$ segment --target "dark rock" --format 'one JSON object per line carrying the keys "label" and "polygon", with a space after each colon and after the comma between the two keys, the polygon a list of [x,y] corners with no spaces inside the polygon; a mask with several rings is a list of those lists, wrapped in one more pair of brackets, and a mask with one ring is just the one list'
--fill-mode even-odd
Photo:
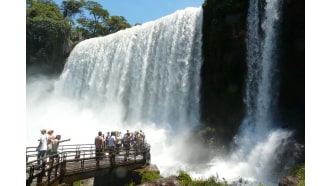
{"label": "dark rock", "polygon": [[297,186],[299,182],[299,179],[296,177],[292,176],[288,176],[284,178],[279,182],[279,186]]}
{"label": "dark rock", "polygon": [[245,87],[246,59],[246,53],[245,38],[247,19],[248,1],[234,0],[206,0],[203,5],[203,58],[204,60],[201,71],[201,121],[206,125],[217,129],[217,141],[221,141],[225,144],[228,144],[236,133],[244,115],[244,106],[243,99]]}
{"label": "dark rock", "polygon": [[282,25],[280,41],[280,49],[281,47],[279,62],[279,79],[280,81],[278,106],[279,104],[279,116],[284,128],[295,130],[295,137],[299,143],[304,144],[305,142],[305,0],[291,0],[289,1],[283,1]]}
{"label": "dark rock", "polygon": [[139,172],[143,173],[148,172],[155,172],[159,174],[160,174],[159,168],[156,166],[158,165],[152,164],[151,165],[145,166],[139,169],[134,170],[135,172]]}
{"label": "dark rock", "polygon": [[[245,92],[246,62],[246,45],[245,41],[247,29],[247,19],[248,1],[234,0],[205,0],[203,7],[203,58],[204,60],[201,71],[201,121],[205,126],[209,126],[217,129],[217,141],[223,141],[224,145],[228,145],[236,133],[243,119],[245,112],[244,96]],[[291,0],[289,1],[283,1],[283,6],[281,18],[281,28],[279,31],[279,45],[277,53],[278,63],[276,78],[279,84],[276,97],[277,109],[273,111],[279,127],[287,128],[295,131],[295,139],[301,144],[305,144],[305,33],[305,0]],[[303,156],[301,161],[305,161]]]}

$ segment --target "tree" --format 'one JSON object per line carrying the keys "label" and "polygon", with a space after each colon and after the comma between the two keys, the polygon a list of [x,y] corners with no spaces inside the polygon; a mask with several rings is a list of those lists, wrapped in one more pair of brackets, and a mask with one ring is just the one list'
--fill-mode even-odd
{"label": "tree", "polygon": [[130,28],[131,26],[123,16],[111,16],[111,18],[107,20],[106,19],[106,23],[109,33],[114,33],[118,31],[123,29]]}
{"label": "tree", "polygon": [[85,1],[83,0],[78,1],[74,0],[70,0],[66,1],[62,1],[62,3],[61,8],[63,12],[63,16],[66,18],[67,17],[72,18],[74,15],[82,13],[83,10],[82,9],[85,4]]}
{"label": "tree", "polygon": [[[61,3],[61,10],[58,5],[51,0],[26,0],[26,43],[27,47],[26,58],[27,69],[34,65],[46,67],[47,73],[60,73],[63,69],[65,60],[74,46],[81,41],[88,38],[105,35],[116,32],[121,29],[129,28],[130,26],[124,17],[120,16],[113,16],[111,17],[107,10],[102,7],[99,3],[93,1],[77,0],[66,0]],[[84,13],[90,14],[86,17]]]}
{"label": "tree", "polygon": [[46,65],[50,65],[52,69],[53,68],[58,69],[58,73],[62,69],[63,65],[64,55],[64,45],[68,38],[70,31],[70,26],[61,13],[59,8],[53,1],[45,0],[30,0],[27,2],[26,21],[26,33],[27,55],[27,61],[26,59],[27,66],[37,63]]}
{"label": "tree", "polygon": [[77,22],[81,25],[79,26],[78,26],[81,33],[83,33],[84,37],[87,38],[99,36],[103,36],[112,33],[114,33],[122,29],[130,28],[131,26],[123,16],[111,16],[110,18],[110,15],[107,10],[102,7],[103,6],[98,3],[93,1],[87,1],[84,7],[89,14],[89,16],[83,16],[77,19]]}
{"label": "tree", "polygon": [[87,1],[85,5],[86,10],[90,13],[90,17],[83,16],[83,17],[77,19],[77,22],[81,25],[83,29],[87,30],[90,34],[89,37],[94,37],[102,35],[106,35],[107,33],[106,25],[104,24],[109,17],[109,14],[107,10],[102,7],[103,6],[98,3],[93,1]]}

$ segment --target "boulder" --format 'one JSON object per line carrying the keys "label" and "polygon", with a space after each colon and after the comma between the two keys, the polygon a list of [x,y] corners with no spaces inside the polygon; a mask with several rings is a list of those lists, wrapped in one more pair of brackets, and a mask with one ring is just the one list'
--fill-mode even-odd
{"label": "boulder", "polygon": [[279,186],[298,186],[299,180],[297,177],[291,176],[286,176],[288,177],[284,177],[279,183]]}

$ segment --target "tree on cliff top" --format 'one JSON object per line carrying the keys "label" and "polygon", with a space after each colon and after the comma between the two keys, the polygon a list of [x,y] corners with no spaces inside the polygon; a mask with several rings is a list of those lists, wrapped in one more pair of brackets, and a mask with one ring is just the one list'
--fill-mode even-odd
{"label": "tree on cliff top", "polygon": [[26,23],[26,34],[27,54],[27,66],[33,64],[37,63],[46,64],[50,64],[57,69],[60,70],[61,67],[54,63],[56,61],[62,61],[63,51],[63,44],[67,39],[69,35],[70,31],[70,26],[63,16],[59,8],[53,1],[45,0],[27,0]]}

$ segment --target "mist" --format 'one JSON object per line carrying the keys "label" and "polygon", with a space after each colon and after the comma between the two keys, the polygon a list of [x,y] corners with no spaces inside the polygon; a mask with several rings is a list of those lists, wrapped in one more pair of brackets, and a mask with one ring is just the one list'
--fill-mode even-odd
{"label": "mist", "polygon": [[[146,140],[151,146],[151,163],[157,165],[162,176],[177,175],[179,170],[183,170],[187,172],[195,179],[201,178],[205,179],[211,176],[218,176],[221,181],[223,177],[228,182],[237,182],[240,178],[251,183],[267,183],[270,185],[277,183],[278,179],[286,173],[283,170],[289,169],[294,162],[294,157],[300,154],[293,155],[292,152],[297,153],[299,149],[291,138],[293,132],[282,130],[274,130],[269,132],[265,139],[253,138],[256,134],[247,133],[235,136],[232,143],[232,148],[229,153],[221,153],[221,150],[210,156],[205,156],[209,149],[206,144],[193,143],[191,140],[191,127],[187,127],[178,131],[174,129],[169,125],[157,125],[157,123],[130,123],[122,121],[123,111],[120,105],[114,105],[103,108],[100,107],[92,109],[87,107],[83,107],[80,102],[54,94],[54,87],[58,79],[50,79],[40,76],[37,78],[28,78],[27,85],[27,141],[26,146],[37,146],[37,140],[40,135],[40,129],[53,129],[55,134],[60,134],[63,139],[71,138],[71,141],[64,144],[93,144],[99,130],[105,133],[109,131],[120,131],[124,133],[127,130],[133,131],[142,130],[146,133]],[[292,149],[289,157],[288,155],[288,147]],[[280,170],[276,170],[279,166],[283,166]],[[249,131],[247,128],[242,131]]]}
{"label": "mist", "polygon": [[[98,132],[120,131],[123,133],[127,130],[134,131],[143,130],[146,136],[146,140],[151,146],[151,163],[157,165],[162,176],[177,175],[179,170],[187,171],[193,178],[207,178],[212,176],[232,182],[242,179],[248,181],[251,185],[262,183],[269,185],[276,185],[281,177],[285,174],[295,157],[288,149],[293,151],[297,148],[292,138],[292,132],[273,128],[255,132],[252,124],[248,125],[243,124],[240,131],[232,140],[231,148],[227,152],[222,152],[222,147],[212,146],[198,142],[196,131],[201,125],[199,111],[200,74],[202,63],[202,8],[189,8],[157,20],[103,37],[95,38],[83,41],[76,46],[71,53],[60,77],[52,78],[44,76],[31,76],[27,78],[27,146],[36,146],[41,129],[54,130],[55,135],[60,134],[63,139],[72,138],[64,144],[93,144]],[[259,122],[257,128],[264,123]]]}

